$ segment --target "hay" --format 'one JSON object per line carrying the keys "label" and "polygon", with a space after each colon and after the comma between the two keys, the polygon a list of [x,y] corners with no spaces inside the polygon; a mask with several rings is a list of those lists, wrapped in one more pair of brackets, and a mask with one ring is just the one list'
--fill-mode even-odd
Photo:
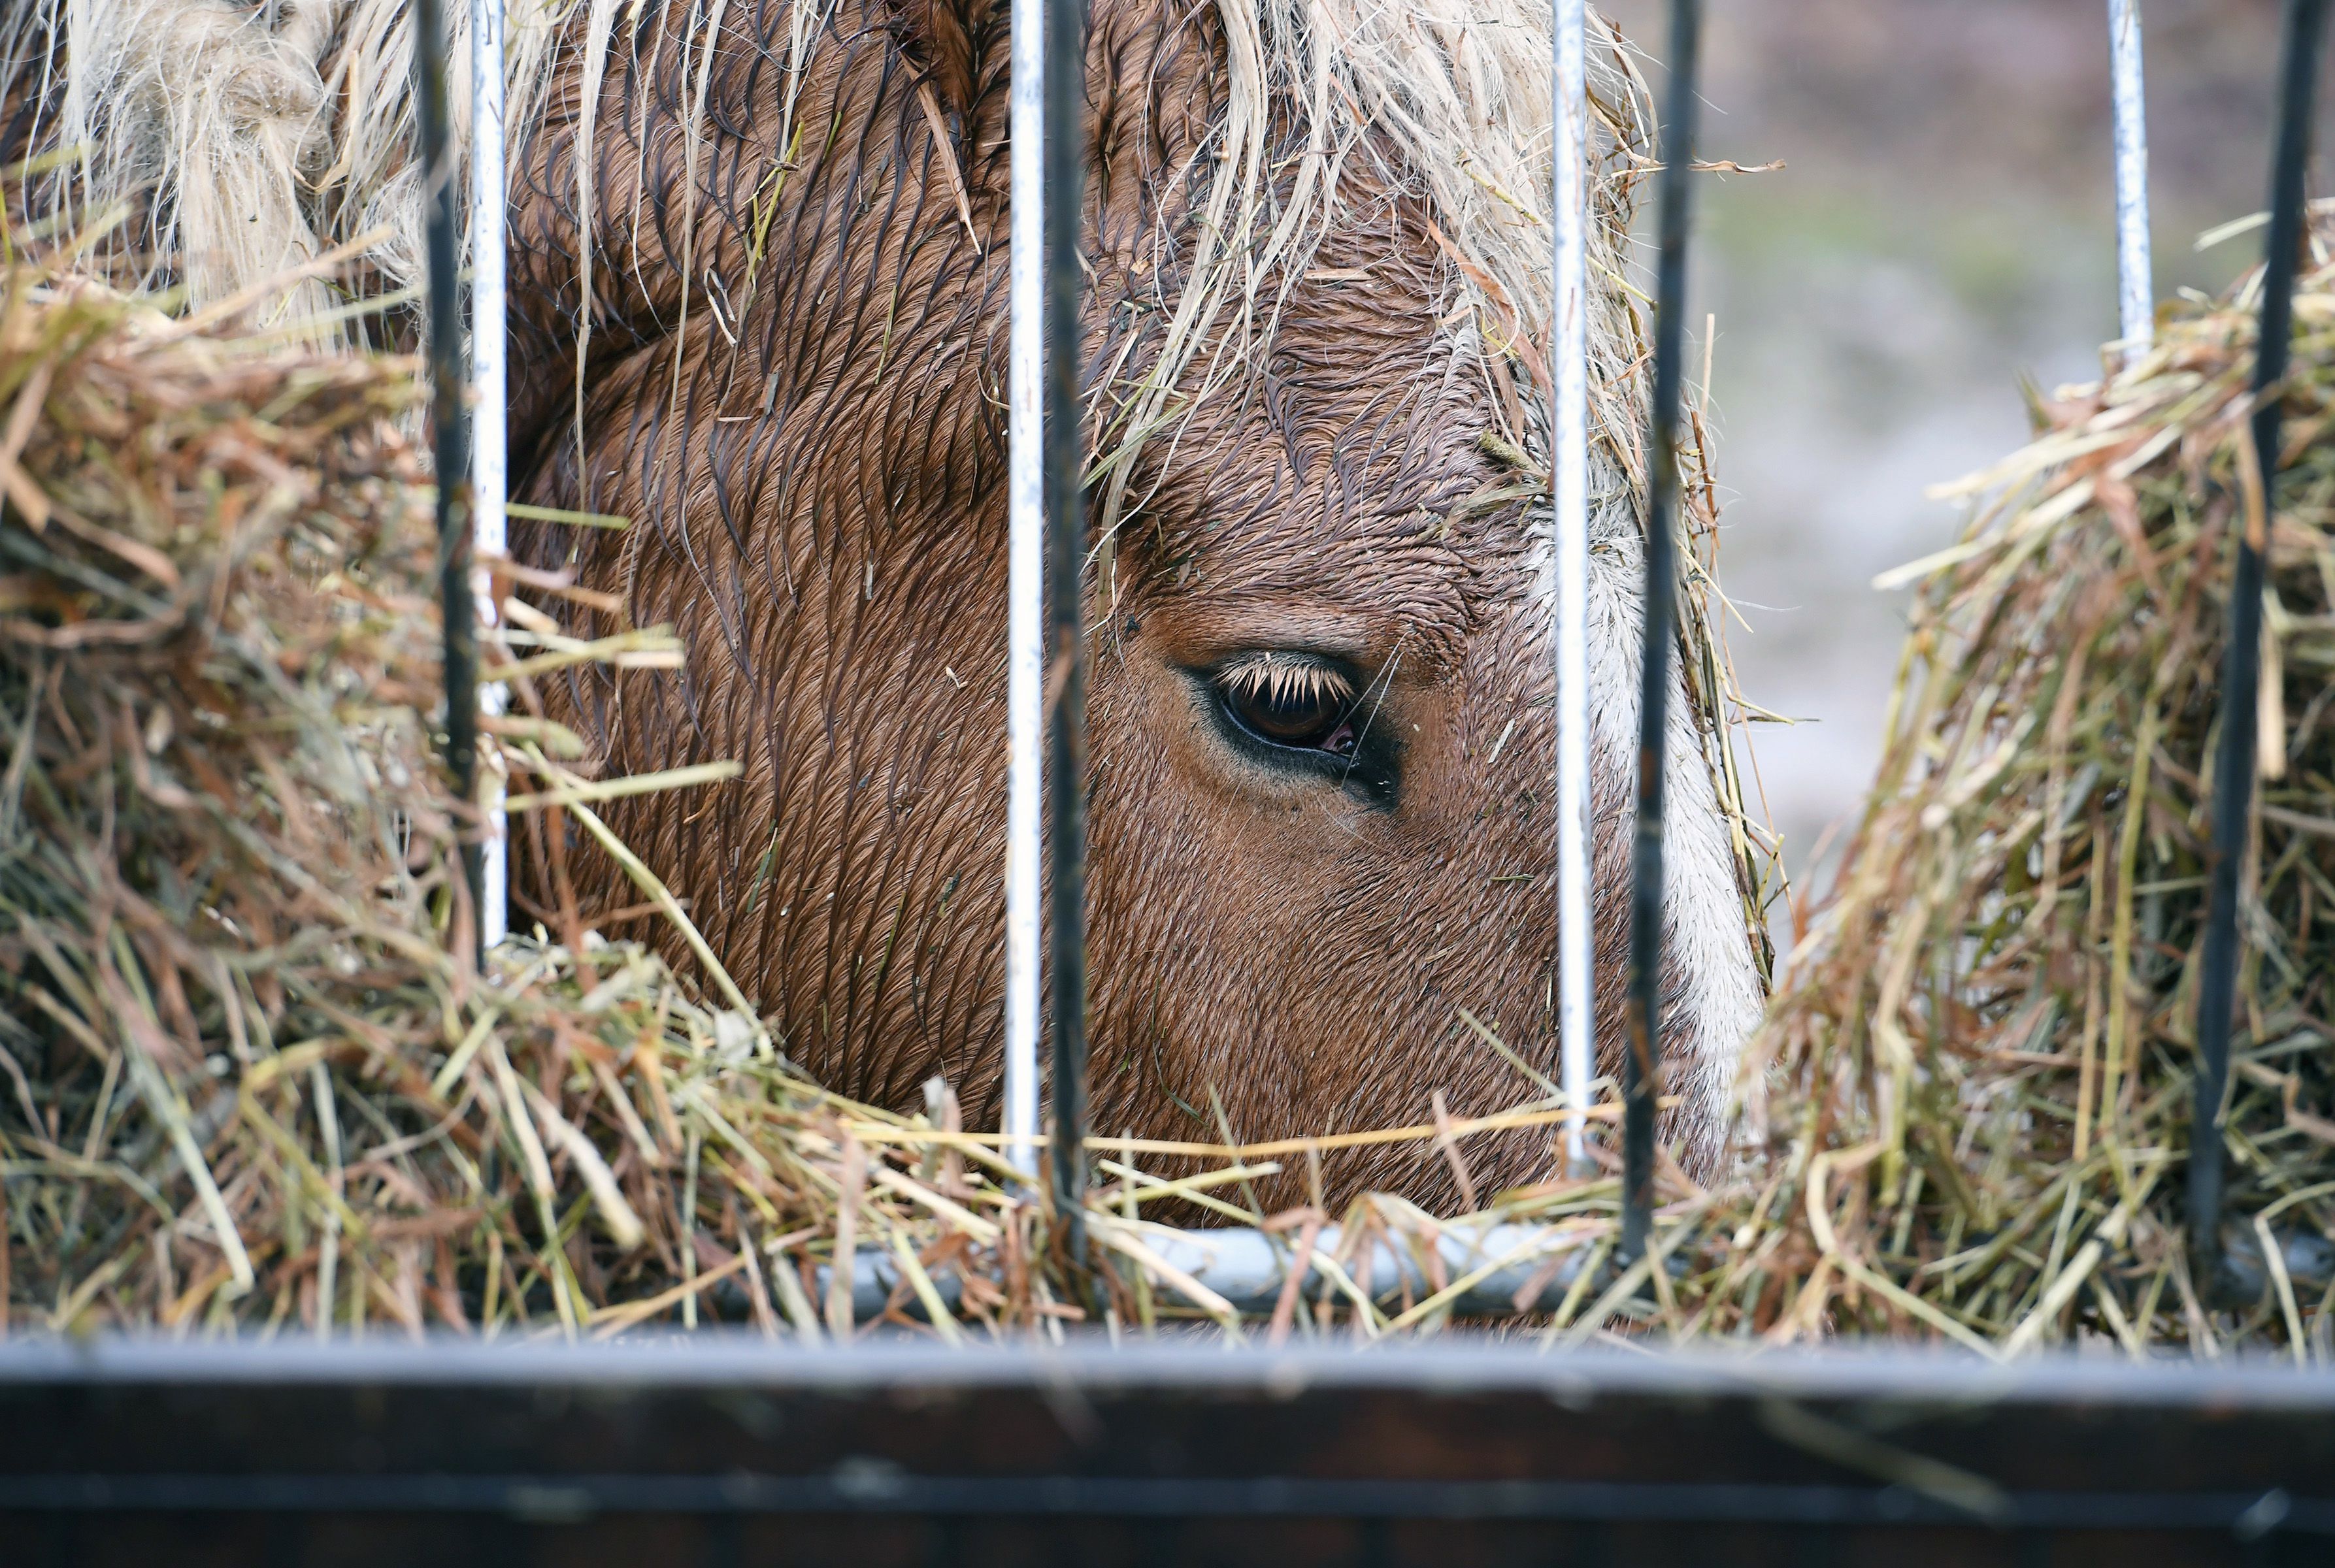
{"label": "hay", "polygon": [[1781,1340],[1820,1333],[1915,1334],[2002,1350],[2101,1335],[2135,1354],[2174,1344],[2205,1353],[2247,1344],[2325,1358],[2335,1281],[2335,267],[2302,280],[2270,571],[2261,792],[2243,917],[2246,957],[2226,1137],[2232,1166],[2222,1278],[2196,1278],[2182,1240],[2196,982],[2210,826],[2205,795],[2233,530],[2261,501],[2247,429],[2259,272],[2222,301],[2177,307],[2154,349],[2100,385],[2069,389],[2036,411],[2043,431],[2026,450],[1944,492],[1984,498],[1960,543],[1899,576],[1922,579],[1879,779],[1840,876],[1790,961],[1751,1070],[1765,1070],[1764,1175],[1684,1286],[1715,1331]]}
{"label": "hay", "polygon": [[[665,1315],[693,1322],[706,1290],[739,1275],[753,1315],[818,1334],[815,1260],[864,1240],[906,1242],[929,1268],[977,1235],[1002,1256],[999,1290],[964,1292],[970,1312],[1031,1315],[1048,1292],[1028,1266],[1041,1215],[946,1157],[904,1176],[848,1128],[897,1129],[899,1118],[834,1099],[790,1071],[752,1019],[707,1004],[638,947],[512,944],[483,981],[465,965],[454,808],[430,745],[440,678],[428,487],[393,422],[415,398],[409,363],[216,341],[93,286],[62,287],[26,266],[9,275],[0,312],[0,407],[8,407],[1,601],[0,1064],[9,1079],[0,1128],[6,1309],[19,1328],[247,1326],[613,1329]],[[504,732],[545,776],[540,809],[588,813],[591,798],[665,780],[584,781],[559,768],[557,731],[520,716]],[[502,654],[508,674],[595,653],[547,635]],[[635,634],[621,654],[670,657],[670,641]],[[987,1198],[1012,1211],[986,1221],[964,1205]]]}
{"label": "hay", "polygon": [[[819,1183],[783,1157],[837,1114],[824,1095],[788,1074],[751,1022],[699,1003],[649,955],[629,947],[515,948],[488,984],[461,964],[454,813],[429,742],[439,678],[427,486],[392,423],[415,396],[407,363],[216,342],[93,287],[63,288],[20,267],[0,305],[0,406],[9,407],[1,633],[0,1023],[8,1307],[20,1324],[362,1323],[600,1321],[645,1315],[619,1302],[722,1273],[740,1237],[801,1232]],[[694,1237],[674,1219],[687,1192],[714,1216]],[[632,1244],[605,1264],[582,1229]],[[509,730],[539,744],[557,738],[521,718]],[[868,1198],[861,1226],[880,1226],[887,1204]],[[605,1156],[577,1129],[613,1134]]]}

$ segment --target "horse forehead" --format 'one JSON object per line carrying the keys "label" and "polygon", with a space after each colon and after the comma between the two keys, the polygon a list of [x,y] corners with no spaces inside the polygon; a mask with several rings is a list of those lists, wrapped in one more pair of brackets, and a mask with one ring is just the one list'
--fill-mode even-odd
{"label": "horse forehead", "polygon": [[1316,617],[1353,626],[1366,663],[1400,650],[1429,665],[1456,664],[1473,632],[1529,600],[1535,576],[1532,531],[1519,508],[1507,508],[1499,517],[1453,521],[1429,510],[1331,517],[1319,508],[1290,508],[1214,531],[1192,574],[1169,594],[1188,609],[1268,624]]}
{"label": "horse forehead", "polygon": [[1364,595],[1471,576],[1526,548],[1527,534],[1512,481],[1485,448],[1497,422],[1483,389],[1415,350],[1410,355],[1330,366],[1326,375],[1313,377],[1283,363],[1269,392],[1254,399],[1237,429],[1193,430],[1177,452],[1175,479],[1163,497],[1180,516],[1170,528],[1225,570],[1274,581],[1336,581]]}

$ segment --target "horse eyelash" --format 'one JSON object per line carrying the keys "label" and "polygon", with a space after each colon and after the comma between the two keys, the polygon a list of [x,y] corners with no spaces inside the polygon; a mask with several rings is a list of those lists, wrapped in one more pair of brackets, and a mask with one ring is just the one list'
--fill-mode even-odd
{"label": "horse eyelash", "polygon": [[1324,699],[1342,705],[1352,702],[1356,694],[1352,681],[1339,670],[1311,658],[1272,653],[1249,654],[1219,673],[1216,683],[1229,695],[1247,697],[1262,696],[1275,701]]}

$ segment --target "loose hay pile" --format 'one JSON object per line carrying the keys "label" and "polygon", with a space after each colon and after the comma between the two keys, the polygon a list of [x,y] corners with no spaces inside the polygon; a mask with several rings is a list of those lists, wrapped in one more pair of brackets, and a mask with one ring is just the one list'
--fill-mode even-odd
{"label": "loose hay pile", "polygon": [[2127,1347],[2266,1345],[2327,1359],[2335,1266],[2335,276],[2323,253],[2301,286],[2270,573],[2259,810],[2241,928],[2246,950],[2226,1137],[2232,1166],[2222,1279],[2198,1279],[2183,1250],[2183,1205],[2210,812],[2206,791],[2234,530],[2262,506],[2247,427],[2259,276],[2212,306],[2183,307],[2138,363],[2039,411],[2046,433],[1995,470],[1953,489],[1991,497],[1956,547],[1907,571],[1923,576],[1879,781],[1840,878],[1790,966],[1763,1038],[1770,1169],[1758,1200],[1693,1283],[1719,1326],[1771,1334],[1908,1333],[2014,1349],[2096,1332]]}
{"label": "loose hay pile", "polygon": [[[57,289],[27,267],[9,276],[0,313],[0,476],[6,485],[0,583],[0,1167],[6,1227],[0,1302],[20,1326],[156,1323],[625,1323],[676,1304],[693,1282],[744,1271],[761,1312],[772,1303],[741,1239],[832,1237],[837,1176],[858,1157],[836,1128],[840,1107],[787,1072],[751,1021],[700,1004],[650,956],[628,948],[519,951],[488,985],[448,954],[454,820],[426,731],[439,681],[427,489],[392,422],[413,397],[407,364],[220,343],[96,289]],[[860,1234],[887,1236],[907,1205],[876,1190],[858,1194]]]}

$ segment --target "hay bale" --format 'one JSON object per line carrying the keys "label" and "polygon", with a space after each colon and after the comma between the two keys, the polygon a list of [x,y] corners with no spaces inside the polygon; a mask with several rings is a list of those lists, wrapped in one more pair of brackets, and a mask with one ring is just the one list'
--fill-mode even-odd
{"label": "hay bale", "polygon": [[2182,1246],[2198,952],[2204,918],[2209,779],[2233,533],[2261,500],[2247,427],[2260,275],[2218,302],[2176,307],[2152,351],[2106,381],[2041,405],[2033,445],[1951,490],[1983,498],[1960,543],[1905,573],[1922,579],[1880,776],[1840,876],[1792,958],[1758,1051],[1767,1070],[1766,1180],[1696,1286],[1719,1330],[1749,1333],[1905,1333],[2020,1348],[2088,1333],[2128,1348],[2257,1344],[2326,1354],[2335,1264],[2326,1240],[2335,1209],[2335,270],[2322,265],[2301,282],[2270,571],[2261,788],[2243,913],[2246,953],[2227,1132],[2233,1173],[2224,1234],[2234,1279],[2197,1279]]}

